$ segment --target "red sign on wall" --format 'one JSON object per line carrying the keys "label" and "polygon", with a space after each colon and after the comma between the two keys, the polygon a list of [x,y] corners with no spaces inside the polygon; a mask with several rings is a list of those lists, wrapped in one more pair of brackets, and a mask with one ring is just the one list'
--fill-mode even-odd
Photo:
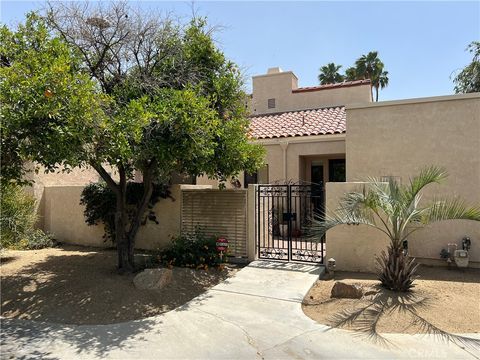
{"label": "red sign on wall", "polygon": [[218,238],[216,242],[216,247],[217,251],[221,251],[221,252],[225,251],[228,247],[228,240],[227,240],[224,238]]}

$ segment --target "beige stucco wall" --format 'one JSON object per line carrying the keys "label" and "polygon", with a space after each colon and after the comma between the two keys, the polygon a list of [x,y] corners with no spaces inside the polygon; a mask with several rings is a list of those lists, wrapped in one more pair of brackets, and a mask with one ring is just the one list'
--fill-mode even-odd
{"label": "beige stucco wall", "polygon": [[[63,242],[73,244],[104,247],[105,246],[112,246],[111,242],[104,242],[102,237],[104,233],[103,226],[88,226],[85,222],[83,213],[84,207],[80,205],[80,197],[84,186],[80,185],[76,186],[47,186],[44,193],[45,201],[45,212],[44,227],[45,231],[53,234],[56,239]],[[172,237],[180,234],[180,224],[181,194],[180,185],[175,185],[171,187],[172,197],[176,200],[168,199],[162,199],[156,204],[154,208],[159,224],[149,222],[140,228],[137,238],[136,247],[142,249],[157,249],[165,246],[170,243]]]}
{"label": "beige stucco wall", "polygon": [[[34,181],[31,186],[26,187],[25,190],[36,198],[37,202],[37,212],[38,216],[37,227],[44,229],[45,224],[44,220],[45,214],[45,195],[44,190],[46,187],[59,185],[72,186],[86,185],[90,183],[100,181],[100,177],[94,169],[89,167],[83,168],[76,168],[69,172],[64,172],[60,171],[52,173],[45,173],[44,168],[39,166],[37,173],[33,172],[29,173],[28,178]],[[31,164],[26,166],[32,170],[34,168]],[[112,171],[112,176],[116,176],[110,168],[109,171]]]}
{"label": "beige stucco wall", "polygon": [[[309,172],[305,170],[310,166],[313,159],[326,161],[324,166],[326,178],[328,178],[328,159],[345,158],[345,134],[336,134],[334,135],[328,135],[274,139],[258,141],[258,143],[263,145],[266,151],[265,162],[268,166],[268,176],[263,176],[268,178],[268,183],[282,182],[286,180],[290,180],[296,182],[300,180],[309,181]],[[214,187],[218,187],[218,181],[202,176],[197,178],[196,184],[201,185],[210,185]],[[243,173],[240,173],[238,178],[243,188]],[[233,187],[228,181],[225,188],[229,189]],[[267,183],[264,179],[260,179],[259,183]]]}
{"label": "beige stucco wall", "polygon": [[269,183],[286,180],[298,181],[301,180],[309,180],[305,170],[308,165],[308,161],[302,158],[317,156],[325,159],[330,158],[343,158],[345,153],[345,137],[342,133],[338,135],[332,135],[314,136],[295,138],[276,139],[262,142],[266,150],[266,161],[269,169]]}
{"label": "beige stucco wall", "polygon": [[88,226],[83,215],[84,207],[80,205],[80,197],[84,186],[80,185],[72,185],[68,186],[48,186],[44,188],[44,225],[43,229],[53,235],[55,239],[65,243],[103,247],[112,246],[110,242],[104,242],[102,237],[104,233],[103,226]]}
{"label": "beige stucco wall", "polygon": [[[343,225],[332,228],[326,233],[326,260],[333,257],[336,261],[336,270],[343,271],[350,271],[375,272],[375,257],[381,254],[381,251],[385,249],[388,243],[387,237],[381,232],[365,225]],[[368,186],[368,183],[336,183],[330,182],[326,184],[326,207],[327,211],[335,211],[338,207],[340,199],[348,192],[361,190],[364,186]]]}
{"label": "beige stucco wall", "polygon": [[[347,104],[366,102],[371,102],[370,84],[366,84],[313,91],[294,91],[298,89],[298,80],[294,73],[289,71],[254,76],[252,79],[253,88],[251,109],[253,114],[262,114],[316,108],[330,106],[343,106]],[[275,108],[268,109],[268,99],[275,99]]]}
{"label": "beige stucco wall", "polygon": [[[460,197],[472,204],[480,204],[480,93],[423,99],[416,99],[347,107],[346,165],[348,182],[363,180],[370,176],[397,176],[404,183],[408,182],[409,176],[416,175],[421,168],[431,165],[444,166],[451,176],[441,185],[434,185],[428,188],[422,201],[430,201],[434,195],[438,196]],[[450,221],[432,225],[415,233],[409,241],[411,255],[432,263],[444,264],[439,258],[440,250],[453,242],[460,246],[462,237],[468,235],[473,240],[470,256],[473,266],[480,266],[480,223],[469,221]],[[364,242],[369,242],[365,237]]]}

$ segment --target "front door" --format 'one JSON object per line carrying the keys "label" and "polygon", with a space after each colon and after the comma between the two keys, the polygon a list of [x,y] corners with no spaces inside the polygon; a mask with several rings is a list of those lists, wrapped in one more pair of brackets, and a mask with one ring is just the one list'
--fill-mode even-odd
{"label": "front door", "polygon": [[313,204],[313,209],[316,214],[317,215],[322,218],[324,215],[324,199],[323,195],[324,187],[324,170],[323,165],[312,165],[311,168],[312,197],[311,200]]}

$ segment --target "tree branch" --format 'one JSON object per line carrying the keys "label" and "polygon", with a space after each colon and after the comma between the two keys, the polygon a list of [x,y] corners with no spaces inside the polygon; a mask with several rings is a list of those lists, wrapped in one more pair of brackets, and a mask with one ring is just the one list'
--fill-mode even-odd
{"label": "tree branch", "polygon": [[93,161],[90,161],[90,164],[97,172],[112,190],[117,195],[118,195],[120,190],[119,186],[112,178],[108,172],[104,169],[102,165],[97,163]]}

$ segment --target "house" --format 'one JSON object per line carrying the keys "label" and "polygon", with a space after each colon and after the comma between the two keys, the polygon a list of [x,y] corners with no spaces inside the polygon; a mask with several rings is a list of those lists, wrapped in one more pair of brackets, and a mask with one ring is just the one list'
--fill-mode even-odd
{"label": "house", "polygon": [[[251,116],[250,134],[255,141],[264,145],[266,150],[266,166],[255,174],[243,174],[240,178],[244,187],[251,183],[261,184],[294,182],[320,186],[325,192],[322,207],[335,210],[343,193],[356,189],[369,177],[385,178],[394,177],[404,184],[423,167],[434,165],[444,167],[450,175],[444,184],[432,186],[425,192],[423,200],[432,200],[435,196],[464,198],[469,204],[480,204],[480,93],[378,102],[372,102],[369,81],[365,80],[320,86],[299,88],[297,77],[290,71],[284,72],[274,67],[266,75],[253,76],[253,91],[250,104]],[[480,267],[480,224],[469,221],[449,221],[430,225],[427,230],[416,232],[409,239],[409,254],[422,262],[437,265],[445,264],[438,254],[450,243],[455,243],[460,247],[463,236],[471,237],[470,266]],[[341,227],[330,230],[326,239],[326,257],[335,257],[339,270],[374,271],[374,259],[386,246],[386,238],[370,229]],[[208,179],[198,178],[196,184],[216,184]]]}
{"label": "house", "polygon": [[[266,148],[266,166],[254,174],[241,174],[240,181],[243,187],[247,187],[249,183],[272,183],[286,181],[321,184],[330,181],[345,181],[345,156],[346,106],[357,103],[371,103],[370,80],[363,80],[311,87],[298,87],[298,79],[292,71],[283,71],[277,67],[268,69],[267,74],[254,76],[252,80],[252,94],[249,106],[251,114],[250,137]],[[200,176],[195,183],[203,185],[215,185],[216,182]]]}
{"label": "house", "polygon": [[[435,165],[444,167],[451,174],[444,184],[432,186],[425,192],[423,200],[430,200],[437,196],[459,197],[471,204],[480,204],[480,93],[378,102],[372,102],[369,81],[365,80],[311,87],[298,87],[298,79],[292,72],[273,68],[266,74],[253,77],[253,90],[248,106],[250,110],[250,135],[252,140],[263,145],[266,150],[265,167],[252,174],[239,174],[240,188],[247,188],[249,184],[269,184],[282,183],[311,184],[321,191],[320,203],[313,206],[331,209],[336,208],[344,193],[360,188],[367,177],[394,177],[404,183],[425,166]],[[102,230],[86,227],[78,201],[83,185],[98,180],[98,174],[88,170],[76,170],[71,174],[57,174],[37,175],[33,190],[38,198],[47,200],[40,203],[40,213],[45,215],[45,230],[55,233],[63,240],[84,244],[87,239],[90,245],[102,245]],[[328,231],[326,238],[326,253],[321,249],[322,257],[336,258],[338,270],[374,271],[374,258],[385,248],[386,240],[382,234],[368,228],[341,226]],[[409,254],[422,262],[435,265],[446,264],[440,257],[440,251],[450,243],[460,244],[464,236],[471,237],[470,266],[480,268],[480,223],[465,221],[454,221],[433,224],[426,229],[415,233],[409,239]],[[181,230],[182,212],[187,208],[179,202],[160,202],[158,212],[170,216],[159,226],[145,226],[139,235],[139,246],[150,247],[153,241],[167,245],[171,235]],[[234,225],[224,216],[216,217],[220,225],[236,230],[248,228],[247,244],[250,260],[255,254],[255,226],[263,220],[268,231],[277,236],[273,244],[278,240],[281,229],[273,229],[274,220],[268,212],[260,222],[255,215],[260,207],[256,207],[249,187],[247,204],[239,205],[236,219],[245,218],[241,226]],[[197,205],[211,205],[217,213],[234,215],[232,209],[233,203],[222,194],[217,206],[213,200],[199,201]],[[216,187],[218,182],[200,176],[194,181],[198,185]],[[275,206],[278,213],[283,204],[267,205],[264,210],[271,211]],[[206,212],[197,210],[191,212],[203,216]],[[182,190],[178,187],[178,198],[182,197]],[[226,185],[231,188],[238,187],[231,184]]]}

